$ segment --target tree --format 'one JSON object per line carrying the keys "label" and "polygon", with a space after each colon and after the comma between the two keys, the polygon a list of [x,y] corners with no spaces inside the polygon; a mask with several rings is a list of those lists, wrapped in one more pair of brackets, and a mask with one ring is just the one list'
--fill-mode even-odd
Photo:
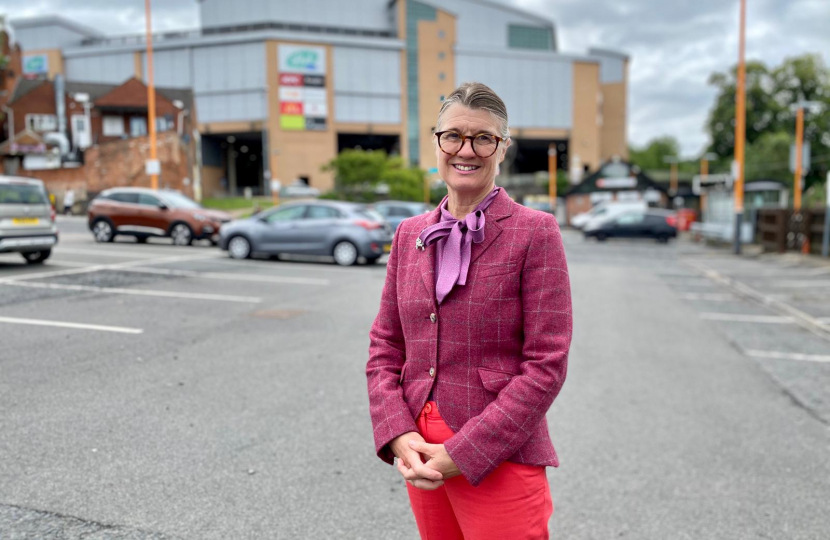
{"label": "tree", "polygon": [[374,202],[383,194],[392,199],[418,201],[423,200],[423,187],[427,173],[421,169],[406,167],[403,159],[397,156],[389,157],[384,150],[379,151],[356,149],[347,149],[338,154],[334,159],[324,166],[321,170],[335,172],[335,188],[327,197],[366,202]]}
{"label": "tree", "polygon": [[[789,148],[783,153],[785,135],[794,140],[796,113],[792,106],[801,100],[814,101],[824,104],[821,112],[806,112],[805,118],[804,141],[810,142],[813,163],[807,177],[806,185],[823,181],[830,164],[830,71],[818,54],[806,54],[801,56],[785,59],[780,66],[771,69],[761,62],[747,62],[746,165],[747,177],[784,179],[789,173]],[[706,125],[711,141],[709,150],[721,156],[721,164],[729,164],[734,152],[735,101],[737,67],[726,73],[714,73],[708,81],[719,90]]]}
{"label": "tree", "polygon": [[633,147],[629,149],[629,158],[630,162],[636,165],[642,170],[659,170],[666,169],[668,166],[664,160],[667,157],[675,157],[679,156],[680,150],[680,146],[678,142],[674,137],[668,136],[663,136],[651,140],[645,147],[638,149]]}

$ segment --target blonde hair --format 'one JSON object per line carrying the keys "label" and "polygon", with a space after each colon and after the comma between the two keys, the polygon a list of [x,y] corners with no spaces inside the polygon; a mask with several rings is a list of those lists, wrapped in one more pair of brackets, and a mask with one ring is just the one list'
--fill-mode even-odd
{"label": "blonde hair", "polygon": [[450,106],[458,104],[474,110],[486,110],[495,116],[499,124],[499,135],[504,139],[509,138],[508,117],[505,104],[493,90],[484,84],[476,82],[467,82],[458,87],[444,101],[439,111],[437,120],[438,130],[440,130],[443,115]]}

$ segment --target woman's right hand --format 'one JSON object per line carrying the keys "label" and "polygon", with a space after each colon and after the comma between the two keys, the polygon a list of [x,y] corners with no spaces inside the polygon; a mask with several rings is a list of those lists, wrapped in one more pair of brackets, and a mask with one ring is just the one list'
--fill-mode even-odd
{"label": "woman's right hand", "polygon": [[412,440],[420,442],[426,442],[418,432],[407,432],[390,441],[390,448],[397,458],[397,467],[402,476],[416,488],[427,490],[434,490],[443,485],[443,478],[440,472],[429,468],[425,466],[421,459],[421,455],[409,446],[409,441]]}

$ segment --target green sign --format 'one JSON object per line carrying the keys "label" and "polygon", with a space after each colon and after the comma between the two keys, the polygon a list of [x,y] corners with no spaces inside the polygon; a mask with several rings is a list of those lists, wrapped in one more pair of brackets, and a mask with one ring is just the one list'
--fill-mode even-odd
{"label": "green sign", "polygon": [[48,73],[48,60],[46,55],[35,55],[33,56],[26,56],[23,60],[23,74],[44,74]]}
{"label": "green sign", "polygon": [[304,115],[286,115],[284,114],[280,116],[280,127],[284,130],[305,130],[306,126],[306,121]]}
{"label": "green sign", "polygon": [[288,67],[295,70],[302,71],[315,71],[318,63],[318,56],[316,52],[312,50],[301,50],[290,55],[287,60]]}

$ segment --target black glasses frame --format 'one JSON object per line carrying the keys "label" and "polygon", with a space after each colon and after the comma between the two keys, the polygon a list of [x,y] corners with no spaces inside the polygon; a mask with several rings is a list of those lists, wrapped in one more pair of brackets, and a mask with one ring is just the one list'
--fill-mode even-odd
{"label": "black glasses frame", "polygon": [[[478,154],[474,142],[476,137],[483,134],[471,135],[463,135],[453,130],[446,130],[433,133],[437,138],[439,147],[446,155],[455,156],[463,149],[465,141],[469,139],[471,147],[476,156],[483,158],[491,157],[497,150],[500,144],[504,139],[495,135],[487,134],[495,138],[497,141],[493,152],[485,156]],[[446,151],[441,145],[441,135],[449,132],[456,133],[461,139],[461,144],[458,150],[454,153]]]}

